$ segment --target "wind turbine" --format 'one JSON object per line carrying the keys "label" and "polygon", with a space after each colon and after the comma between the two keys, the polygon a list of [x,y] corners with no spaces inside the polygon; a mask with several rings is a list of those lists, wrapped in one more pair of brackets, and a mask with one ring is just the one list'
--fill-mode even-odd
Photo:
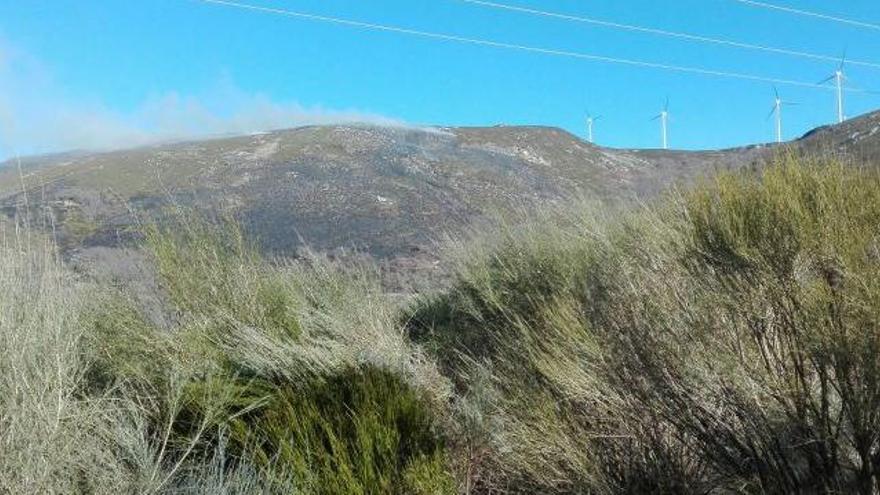
{"label": "wind turbine", "polygon": [[817,84],[824,84],[833,80],[836,86],[837,106],[838,123],[842,123],[845,119],[844,106],[844,98],[843,94],[846,77],[844,73],[844,67],[846,59],[846,53],[844,52],[837,69],[832,75]]}
{"label": "wind turbine", "polygon": [[667,96],[666,102],[661,112],[651,120],[653,121],[659,119],[661,123],[662,139],[662,149],[668,149],[668,126],[669,114],[668,110],[669,104],[669,100]]}
{"label": "wind turbine", "polygon": [[593,117],[591,113],[587,111],[587,117],[586,121],[588,133],[588,142],[592,143],[594,142],[593,133],[593,127],[595,122],[602,118],[602,115]]}
{"label": "wind turbine", "polygon": [[777,88],[774,85],[774,90],[775,98],[773,107],[767,117],[767,119],[775,115],[776,131],[776,143],[782,143],[783,139],[782,134],[782,110],[783,106],[797,105],[797,103],[784,101],[780,96]]}

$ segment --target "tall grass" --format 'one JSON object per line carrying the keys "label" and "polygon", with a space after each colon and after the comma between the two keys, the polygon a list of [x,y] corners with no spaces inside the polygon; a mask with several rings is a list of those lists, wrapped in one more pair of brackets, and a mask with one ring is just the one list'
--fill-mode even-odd
{"label": "tall grass", "polygon": [[77,471],[95,461],[91,459],[74,455],[79,447],[89,439],[88,430],[92,423],[90,408],[77,401],[73,394],[80,376],[78,344],[83,332],[77,321],[81,303],[79,292],[65,272],[55,264],[50,252],[39,251],[34,253],[7,246],[0,253],[0,392],[0,444],[4,453],[0,458],[0,492],[34,492],[72,488]]}
{"label": "tall grass", "polygon": [[[12,225],[0,256],[0,493],[413,493],[877,493],[880,464],[880,175],[835,164],[783,160],[754,174],[724,174],[633,212],[609,215],[583,204],[550,211],[458,242],[449,251],[454,264],[451,286],[403,307],[382,292],[375,266],[338,266],[314,254],[294,263],[265,260],[232,222],[206,220],[186,211],[145,229],[145,251],[158,277],[157,295],[134,298],[135,287],[102,284],[67,269],[40,235],[16,235]],[[140,307],[142,301],[161,301],[161,309]]]}
{"label": "tall grass", "polygon": [[397,320],[397,309],[380,291],[377,279],[368,267],[344,271],[317,257],[297,265],[272,265],[261,259],[232,224],[219,225],[180,216],[178,225],[148,228],[146,245],[157,271],[170,327],[155,325],[126,287],[99,286],[69,272],[56,258],[51,247],[36,249],[20,238],[16,249],[3,250],[0,304],[2,329],[0,431],[4,454],[0,463],[0,486],[3,492],[240,493],[447,493],[454,490],[436,406],[446,401],[450,390],[430,361],[408,342]]}
{"label": "tall grass", "polygon": [[116,359],[103,365],[111,369],[130,368],[132,363],[144,363],[136,382],[147,391],[164,380],[152,364],[162,361],[161,370],[174,369],[183,380],[181,399],[169,422],[173,451],[181,460],[190,455],[208,455],[222,444],[230,458],[227,467],[252,466],[262,471],[271,483],[293,484],[302,493],[360,493],[413,492],[407,488],[414,480],[430,486],[452,486],[445,462],[445,446],[436,427],[443,417],[433,411],[449,394],[446,381],[427,359],[407,341],[402,327],[396,323],[397,309],[380,291],[377,274],[365,266],[343,270],[315,256],[296,264],[271,264],[263,260],[232,222],[216,224],[181,215],[176,224],[151,227],[146,238],[176,322],[174,339],[163,339],[162,330],[143,328],[143,318],[134,325],[137,335],[150,335],[134,357],[131,335],[110,345]]}
{"label": "tall grass", "polygon": [[253,493],[260,479],[247,469],[218,472],[210,462],[190,462],[185,473],[168,452],[168,445],[150,422],[160,402],[173,402],[173,387],[167,386],[164,395],[142,396],[124,379],[111,383],[93,382],[97,356],[93,348],[98,323],[104,326],[115,325],[112,331],[127,332],[129,322],[123,318],[111,321],[95,320],[95,310],[111,291],[77,277],[60,263],[51,243],[35,233],[25,236],[21,227],[17,236],[6,237],[0,256],[0,444],[3,454],[0,458],[0,493],[152,493],[185,491],[186,479],[198,479],[199,489],[192,492]]}

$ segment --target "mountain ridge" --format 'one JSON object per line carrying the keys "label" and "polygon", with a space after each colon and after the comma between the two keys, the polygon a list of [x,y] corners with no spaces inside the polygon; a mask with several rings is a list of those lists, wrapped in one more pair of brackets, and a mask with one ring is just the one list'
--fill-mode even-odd
{"label": "mountain ridge", "polygon": [[[543,126],[444,127],[425,129],[357,125],[312,126],[231,137],[171,143],[110,152],[60,154],[44,160],[27,159],[24,178],[32,210],[51,213],[64,252],[82,254],[98,248],[114,248],[137,240],[134,211],[157,218],[171,202],[211,212],[221,210],[233,213],[266,253],[284,257],[295,256],[306,247],[324,252],[355,251],[400,267],[430,268],[437,264],[436,239],[447,233],[454,234],[495,211],[523,210],[581,197],[611,206],[649,200],[673,184],[686,184],[715,171],[760,166],[782,149],[816,153],[840,153],[854,160],[875,160],[880,152],[880,111],[841,124],[817,129],[786,145],[763,144],[719,150],[700,151],[617,149],[590,144],[562,129]],[[0,211],[10,218],[20,211],[25,199],[17,169],[0,170]]]}

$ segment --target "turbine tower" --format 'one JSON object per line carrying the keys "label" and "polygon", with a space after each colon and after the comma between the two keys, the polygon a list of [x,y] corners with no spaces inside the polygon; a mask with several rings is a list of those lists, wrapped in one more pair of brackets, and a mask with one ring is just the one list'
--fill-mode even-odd
{"label": "turbine tower", "polygon": [[797,103],[784,101],[780,96],[777,88],[774,85],[774,90],[775,98],[773,107],[767,118],[775,116],[776,138],[777,143],[783,143],[782,128],[782,110],[783,106],[797,105]]}
{"label": "turbine tower", "polygon": [[660,120],[661,124],[662,140],[662,146],[663,150],[668,149],[668,126],[669,114],[668,110],[669,104],[669,99],[667,98],[664,106],[661,112],[651,120]]}
{"label": "turbine tower", "polygon": [[602,115],[593,117],[591,113],[587,111],[587,117],[586,121],[588,134],[588,142],[592,144],[594,141],[593,128],[595,122],[602,118]]}
{"label": "turbine tower", "polygon": [[846,57],[845,52],[838,67],[834,73],[827,78],[819,82],[818,84],[824,84],[833,80],[836,86],[837,112],[838,123],[842,123],[845,119],[844,104],[844,86],[846,79],[844,68]]}

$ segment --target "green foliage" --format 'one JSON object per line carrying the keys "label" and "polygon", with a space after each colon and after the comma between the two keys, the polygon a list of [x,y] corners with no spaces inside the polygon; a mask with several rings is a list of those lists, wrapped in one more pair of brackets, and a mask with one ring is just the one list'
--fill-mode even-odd
{"label": "green foliage", "polygon": [[497,242],[485,242],[478,237],[467,244],[453,247],[456,282],[449,290],[420,299],[416,308],[406,314],[410,334],[433,352],[449,368],[456,368],[464,355],[477,359],[491,356],[499,346],[526,345],[534,338],[527,328],[539,321],[547,310],[555,306],[559,299],[579,294],[579,281],[583,273],[594,263],[596,255],[592,242],[580,238],[590,236],[598,224],[588,215],[573,214],[571,210],[547,212],[533,223],[515,225],[504,223],[490,236]]}
{"label": "green foliage", "polygon": [[412,493],[411,488],[430,493],[450,493],[451,479],[443,464],[446,449],[434,426],[434,419],[426,400],[397,377],[378,368],[348,369],[319,383],[307,387],[285,384],[269,388],[264,404],[252,412],[237,415],[230,425],[232,444],[259,467],[282,466],[305,492],[327,494]]}
{"label": "green foliage", "polygon": [[190,318],[208,320],[222,329],[231,321],[260,328],[277,336],[295,339],[301,332],[295,313],[296,307],[291,289],[259,256],[255,248],[247,239],[234,221],[211,222],[193,212],[177,212],[164,224],[147,227],[147,240],[168,295],[180,312]]}
{"label": "green foliage", "polygon": [[[702,377],[683,376],[676,390],[660,398],[656,392],[669,384],[667,377],[653,376],[645,397],[690,404],[691,415],[675,418],[672,410],[664,413],[687,433],[701,439],[702,452],[725,474],[746,477],[760,490],[777,491],[825,490],[870,493],[878,480],[877,461],[870,452],[880,447],[873,432],[880,426],[880,359],[876,353],[880,344],[877,316],[880,312],[880,259],[877,254],[880,222],[880,181],[876,174],[848,170],[839,165],[799,165],[790,161],[765,171],[760,182],[744,177],[724,177],[712,188],[691,194],[685,203],[693,234],[685,252],[704,263],[688,265],[689,292],[678,289],[679,302],[658,299],[668,313],[675,307],[692,321],[686,330],[670,328],[666,346],[690,342],[691,352],[669,352],[671,358],[662,363],[646,356],[632,363],[649,370],[661,366],[684,371],[702,360]],[[731,271],[733,258],[740,267]]]}
{"label": "green foliage", "polygon": [[401,493],[417,495],[440,495],[457,493],[456,484],[449,471],[449,462],[446,454],[438,451],[431,455],[417,457],[412,459],[406,467],[403,476]]}
{"label": "green foliage", "polygon": [[94,312],[87,313],[88,321],[93,330],[86,335],[84,351],[89,357],[84,384],[91,388],[90,392],[95,393],[110,388],[120,381],[125,382],[152,383],[163,375],[162,368],[168,365],[167,359],[169,342],[150,325],[137,310],[116,297],[111,297],[96,303]]}
{"label": "green foliage", "polygon": [[[421,301],[413,310],[410,333],[437,354],[446,369],[457,377],[465,398],[487,419],[481,420],[484,455],[471,477],[493,489],[513,484],[525,492],[703,492],[710,490],[785,493],[809,491],[870,492],[878,482],[878,438],[870,432],[880,429],[880,333],[876,321],[880,310],[880,179],[875,173],[784,158],[758,176],[726,173],[690,191],[603,227],[574,220],[521,232],[502,230],[494,248],[464,259],[454,286],[442,295]],[[474,390],[473,376],[486,376],[489,384]]]}
{"label": "green foliage", "polygon": [[270,383],[265,381],[216,376],[189,382],[184,389],[180,410],[174,417],[175,448],[180,451],[188,447],[188,440],[203,430],[197,450],[210,452],[224,442],[234,465],[242,462],[267,472],[274,472],[274,483],[292,483],[302,493],[329,494],[348,493],[361,494],[384,493],[453,493],[454,484],[446,463],[446,447],[425,397],[389,372],[371,366],[358,369],[348,369],[314,383]]}
{"label": "green foliage", "polygon": [[[283,492],[293,486],[300,493],[449,493],[455,490],[442,435],[436,427],[432,391],[414,388],[414,379],[396,362],[415,358],[392,326],[381,328],[390,313],[379,296],[369,293],[376,286],[365,273],[346,274],[315,259],[296,267],[271,267],[258,257],[233,224],[212,224],[204,219],[180,218],[176,228],[152,226],[147,236],[165,294],[177,314],[177,324],[171,329],[156,328],[122,294],[113,292],[95,301],[86,321],[93,329],[88,338],[87,392],[135,395],[143,404],[138,414],[148,441],[174,469],[160,484],[169,488],[182,484],[203,459],[211,459],[212,469],[255,476],[264,490]],[[362,345],[370,347],[371,359],[365,363]],[[385,367],[396,366],[394,374]]]}
{"label": "green foliage", "polygon": [[552,211],[526,224],[503,224],[492,235],[462,243],[453,253],[458,261],[452,286],[402,311],[379,290],[374,271],[342,269],[314,256],[286,266],[263,261],[233,222],[213,222],[183,213],[146,232],[170,324],[155,325],[123,287],[101,287],[78,280],[48,252],[0,249],[0,411],[0,492],[417,494],[490,493],[875,493],[880,477],[880,178],[875,172],[784,158],[756,174],[726,174],[611,221],[596,221],[591,210]]}

